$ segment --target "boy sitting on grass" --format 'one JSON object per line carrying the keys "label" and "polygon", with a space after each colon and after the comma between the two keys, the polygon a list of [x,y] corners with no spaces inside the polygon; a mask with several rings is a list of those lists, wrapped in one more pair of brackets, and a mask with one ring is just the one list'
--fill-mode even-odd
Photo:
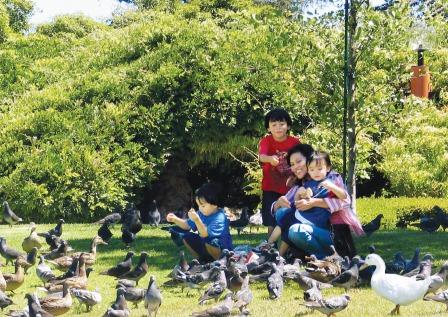
{"label": "boy sitting on grass", "polygon": [[169,213],[166,218],[168,222],[174,223],[182,229],[196,231],[199,233],[187,232],[183,237],[183,242],[189,252],[201,262],[209,262],[219,258],[223,249],[233,250],[232,240],[229,227],[229,221],[223,209],[218,207],[220,204],[219,198],[220,194],[220,189],[218,185],[211,183],[206,183],[195,191],[195,199],[199,209],[197,213],[193,208],[188,213],[189,219],[182,219],[178,217],[173,213]]}

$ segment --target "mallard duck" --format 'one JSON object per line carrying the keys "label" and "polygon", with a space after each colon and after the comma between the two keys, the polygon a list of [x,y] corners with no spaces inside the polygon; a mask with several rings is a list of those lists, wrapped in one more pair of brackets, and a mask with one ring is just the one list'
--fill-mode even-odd
{"label": "mallard duck", "polygon": [[27,253],[31,251],[33,247],[35,247],[39,250],[42,246],[41,242],[39,237],[35,231],[36,227],[35,223],[30,223],[31,227],[29,236],[25,238],[24,239],[22,243],[22,249]]}
{"label": "mallard duck", "polygon": [[48,263],[50,263],[55,266],[54,267],[60,271],[64,272],[68,272],[67,271],[73,263],[74,259],[70,256],[63,256],[52,260],[48,260]]}
{"label": "mallard duck", "polygon": [[15,273],[13,274],[5,274],[3,275],[6,282],[6,291],[13,291],[18,288],[23,284],[24,280],[24,270],[19,261],[15,261]]}
{"label": "mallard duck", "polygon": [[97,245],[109,245],[99,236],[95,236],[92,241],[91,246],[90,253],[84,252],[77,252],[71,255],[73,259],[74,258],[79,258],[80,255],[83,254],[84,260],[87,267],[91,266],[95,263],[97,250]]}
{"label": "mallard duck", "polygon": [[55,316],[62,315],[70,310],[73,303],[71,295],[69,291],[69,286],[66,282],[63,285],[63,292],[62,297],[55,295],[50,295],[44,298],[39,299],[41,307],[46,311],[50,313]]}
{"label": "mallard duck", "polygon": [[59,280],[54,282],[47,285],[46,286],[47,290],[52,293],[56,292],[61,291],[62,288],[64,283],[68,285],[68,286],[72,288],[85,289],[87,288],[87,276],[85,264],[84,257],[82,254],[79,258],[79,275],[68,278],[64,280]]}
{"label": "mallard duck", "polygon": [[316,258],[312,258],[312,260],[307,263],[307,267],[305,269],[312,278],[322,282],[328,282],[341,274],[341,268],[339,263],[331,261],[323,260],[319,260]]}
{"label": "mallard duck", "polygon": [[399,314],[400,305],[408,305],[422,298],[426,293],[431,282],[430,277],[423,280],[417,280],[411,277],[407,277],[394,274],[386,274],[385,271],[386,267],[382,258],[376,254],[370,254],[365,258],[365,263],[361,268],[372,265],[377,266],[371,278],[371,287],[380,296],[392,302],[396,305],[390,314]]}

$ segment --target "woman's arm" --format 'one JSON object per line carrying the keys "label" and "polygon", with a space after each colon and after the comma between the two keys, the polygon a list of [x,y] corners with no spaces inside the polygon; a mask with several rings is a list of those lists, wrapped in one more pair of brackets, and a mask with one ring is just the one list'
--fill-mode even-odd
{"label": "woman's arm", "polygon": [[309,199],[302,199],[295,201],[295,207],[301,211],[305,211],[314,207],[318,207],[322,208],[329,209],[329,205],[327,203],[324,198],[311,198]]}

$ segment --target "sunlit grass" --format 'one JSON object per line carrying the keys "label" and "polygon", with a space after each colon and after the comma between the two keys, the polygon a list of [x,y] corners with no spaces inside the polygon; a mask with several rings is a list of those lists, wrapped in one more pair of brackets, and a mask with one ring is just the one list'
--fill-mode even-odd
{"label": "sunlit grass", "polygon": [[[407,258],[412,257],[415,247],[420,246],[422,254],[430,251],[434,256],[438,266],[444,259],[448,259],[448,252],[446,248],[447,234],[440,232],[432,234],[417,231],[401,230],[377,232],[369,238],[361,238],[356,240],[359,254],[366,255],[368,245],[374,243],[377,247],[378,253],[387,260],[391,258],[394,252],[401,250]],[[73,309],[63,316],[78,316],[93,317],[102,315],[115,299],[115,280],[111,277],[99,275],[99,272],[103,271],[121,261],[128,250],[124,249],[120,238],[120,225],[112,229],[114,236],[107,246],[99,245],[98,250],[97,261],[89,280],[89,289],[98,288],[103,297],[103,302],[93,308],[92,312],[87,313],[76,301]],[[168,279],[167,275],[177,261],[178,248],[174,245],[166,232],[159,229],[146,227],[139,234],[132,248],[137,254],[141,251],[148,251],[150,255],[149,261],[150,273],[156,276],[159,286]],[[303,292],[293,283],[287,284],[283,296],[277,301],[268,300],[267,291],[264,283],[251,285],[254,295],[254,300],[249,307],[253,316],[324,316],[317,312],[312,313],[302,305]],[[352,300],[347,310],[337,314],[339,316],[386,316],[394,305],[380,298],[369,288],[349,290]],[[188,316],[191,312],[203,309],[212,303],[201,307],[196,303],[199,296],[194,290],[187,296],[186,292],[182,293],[180,288],[162,288],[163,298],[163,304],[158,316]],[[63,238],[67,239],[76,250],[89,250],[91,240],[96,233],[98,226],[86,224],[72,224],[64,226]],[[401,311],[403,316],[431,316],[438,315],[446,309],[444,305],[420,301],[406,307],[402,307]],[[28,292],[32,292],[41,284],[32,267],[26,277],[25,284],[17,290],[13,298],[15,304],[5,309],[20,309],[26,305],[24,295]],[[8,245],[21,250],[22,240],[29,234],[29,225],[23,225],[12,227],[1,225],[0,230],[0,236],[6,237]],[[235,244],[247,244],[256,245],[265,237],[266,231],[260,229],[260,233],[244,234],[237,236],[236,232],[232,232]],[[132,317],[146,315],[142,304],[136,309],[130,304]],[[331,296],[345,293],[342,289],[336,289],[325,290],[324,296]],[[139,282],[139,287],[146,287],[149,280],[149,274]],[[46,231],[55,225],[38,225],[38,232]],[[3,267],[2,272],[13,272],[13,266]],[[136,256],[133,263],[137,262]]]}

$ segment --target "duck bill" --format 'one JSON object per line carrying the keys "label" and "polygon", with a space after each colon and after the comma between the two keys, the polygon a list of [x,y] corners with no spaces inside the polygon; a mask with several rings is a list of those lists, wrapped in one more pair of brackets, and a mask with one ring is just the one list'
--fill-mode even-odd
{"label": "duck bill", "polygon": [[367,264],[362,264],[359,268],[360,272],[361,271],[367,268],[368,267],[370,266]]}

